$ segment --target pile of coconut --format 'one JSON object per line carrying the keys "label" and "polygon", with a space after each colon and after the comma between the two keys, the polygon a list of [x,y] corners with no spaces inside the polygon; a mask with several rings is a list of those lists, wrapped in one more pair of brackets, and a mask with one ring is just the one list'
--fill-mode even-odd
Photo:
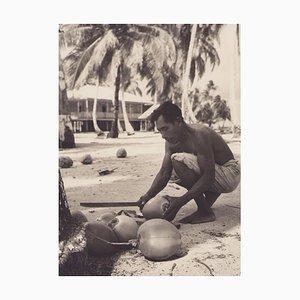
{"label": "pile of coconut", "polygon": [[145,221],[141,224],[133,217],[123,214],[118,214],[113,211],[104,212],[94,221],[89,222],[84,214],[80,211],[71,212],[73,217],[78,223],[85,223],[85,227],[87,240],[87,249],[91,254],[99,256],[106,256],[111,255],[121,250],[135,248],[139,249],[144,256],[148,259],[156,261],[162,261],[180,255],[182,246],[181,235],[177,228],[170,222],[163,219],[163,213],[168,206],[168,200],[161,196],[157,196],[146,203],[142,210]]}

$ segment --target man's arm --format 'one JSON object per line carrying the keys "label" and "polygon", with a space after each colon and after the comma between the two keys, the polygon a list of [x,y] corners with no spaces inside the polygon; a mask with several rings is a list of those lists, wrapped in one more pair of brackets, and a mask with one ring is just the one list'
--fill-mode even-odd
{"label": "man's arm", "polygon": [[153,182],[149,190],[140,198],[141,206],[142,208],[146,202],[157,195],[167,184],[171,176],[173,167],[172,165],[171,156],[171,152],[166,142],[165,151],[165,155],[163,160],[162,165]]}

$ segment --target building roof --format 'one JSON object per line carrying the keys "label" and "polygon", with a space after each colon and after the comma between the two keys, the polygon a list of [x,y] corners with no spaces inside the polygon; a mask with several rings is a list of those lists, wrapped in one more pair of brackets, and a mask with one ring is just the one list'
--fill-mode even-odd
{"label": "building roof", "polygon": [[[76,90],[68,91],[68,98],[71,100],[86,99],[90,98],[93,99],[95,98],[96,90],[96,86],[92,85],[85,85]],[[146,96],[140,97],[142,96],[132,94],[130,93],[124,92],[124,100],[127,102],[142,103],[149,104],[153,104],[153,102],[149,96],[144,97]],[[98,99],[108,100],[112,101],[114,98],[114,87],[103,86],[99,86],[98,89]],[[122,93],[120,90],[119,96],[119,100],[122,100]]]}
{"label": "building roof", "polygon": [[138,119],[143,120],[147,119],[155,109],[159,107],[159,104],[154,104],[149,108],[142,114],[138,117]]}

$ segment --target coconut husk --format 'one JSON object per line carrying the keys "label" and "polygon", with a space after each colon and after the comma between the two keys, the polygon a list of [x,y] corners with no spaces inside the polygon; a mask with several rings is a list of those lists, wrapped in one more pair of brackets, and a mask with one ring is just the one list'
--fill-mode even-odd
{"label": "coconut husk", "polygon": [[93,160],[91,155],[89,154],[85,155],[84,155],[81,160],[81,163],[84,164],[92,164]]}
{"label": "coconut husk", "polygon": [[121,149],[118,149],[116,154],[117,158],[123,158],[127,157],[127,151],[123,148],[119,148]]}
{"label": "coconut husk", "polygon": [[59,158],[59,167],[62,168],[69,168],[73,165],[73,161],[70,157],[66,156],[62,156],[60,157]]}

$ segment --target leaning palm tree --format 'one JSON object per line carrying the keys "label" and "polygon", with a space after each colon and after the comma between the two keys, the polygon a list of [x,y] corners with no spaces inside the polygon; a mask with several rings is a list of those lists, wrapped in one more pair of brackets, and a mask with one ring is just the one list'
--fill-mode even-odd
{"label": "leaning palm tree", "polygon": [[183,79],[183,84],[182,103],[182,111],[184,115],[185,113],[185,100],[187,99],[187,108],[189,113],[190,119],[191,117],[192,122],[197,123],[197,120],[194,114],[193,115],[191,104],[187,98],[188,93],[188,82],[190,71],[192,60],[192,53],[194,46],[195,38],[198,24],[193,24],[191,32],[191,36],[188,51],[186,63],[186,68]]}
{"label": "leaning palm tree", "polygon": [[182,80],[178,82],[182,84],[177,89],[182,91],[181,93],[181,102],[182,112],[184,116],[187,108],[189,113],[189,118],[195,122],[196,120],[191,108],[192,106],[189,101],[188,96],[188,89],[194,90],[194,89],[205,71],[206,62],[209,61],[213,69],[215,65],[220,63],[220,59],[215,47],[214,42],[219,40],[219,32],[222,26],[218,24],[181,24],[175,25],[173,24],[161,25],[170,32],[176,42],[178,53],[178,58],[176,64],[176,72]]}
{"label": "leaning palm tree", "polygon": [[96,76],[96,83],[98,85],[104,82],[114,82],[115,89],[114,98],[114,120],[110,132],[110,136],[114,138],[118,137],[119,92],[125,89],[129,82],[136,74],[140,74],[142,78],[146,78],[155,84],[155,90],[162,94],[168,85],[168,82],[165,70],[173,69],[176,61],[176,50],[174,41],[166,31],[156,26],[142,25],[107,25],[105,32],[85,49],[74,73],[72,88],[85,84],[87,78],[92,74]]}

